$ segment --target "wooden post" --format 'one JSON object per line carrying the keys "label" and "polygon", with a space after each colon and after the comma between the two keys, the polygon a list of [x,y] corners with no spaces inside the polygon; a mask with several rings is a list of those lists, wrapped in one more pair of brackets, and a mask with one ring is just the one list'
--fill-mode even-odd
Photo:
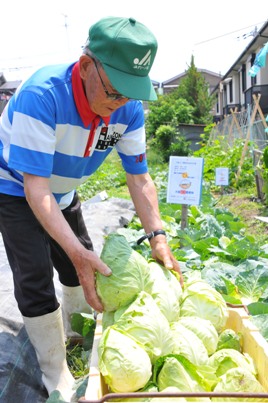
{"label": "wooden post", "polygon": [[232,109],[231,110],[232,116],[233,114],[233,119],[239,133],[240,133],[240,137],[243,138],[243,133],[241,129],[241,127],[238,122],[236,116],[237,111],[237,107],[236,106],[234,113]]}
{"label": "wooden post", "polygon": [[[264,127],[267,128],[268,126],[266,120],[264,116],[261,108],[258,102],[257,107],[258,111],[262,120]],[[253,95],[254,99],[256,99],[256,95],[254,93]]]}
{"label": "wooden post", "polygon": [[188,205],[186,204],[182,204],[181,221],[181,228],[182,230],[186,228],[187,228],[188,224]]}

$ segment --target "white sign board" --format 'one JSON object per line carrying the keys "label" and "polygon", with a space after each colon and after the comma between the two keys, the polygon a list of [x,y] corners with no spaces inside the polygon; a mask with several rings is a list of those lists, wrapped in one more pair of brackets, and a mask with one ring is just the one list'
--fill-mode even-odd
{"label": "white sign board", "polygon": [[216,175],[215,184],[219,186],[228,185],[229,185],[229,168],[225,168],[221,167],[220,168],[216,168]]}
{"label": "white sign board", "polygon": [[167,202],[171,203],[193,205],[198,205],[200,204],[202,189],[203,163],[203,158],[183,157],[171,156],[169,163],[169,175],[168,179]]}

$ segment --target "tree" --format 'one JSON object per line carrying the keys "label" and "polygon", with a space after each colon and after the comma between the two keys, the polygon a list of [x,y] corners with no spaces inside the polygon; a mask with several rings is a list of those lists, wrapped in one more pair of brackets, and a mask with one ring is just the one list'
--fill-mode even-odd
{"label": "tree", "polygon": [[179,87],[170,93],[165,95],[161,95],[156,102],[150,103],[150,107],[149,112],[146,118],[146,128],[147,138],[151,141],[150,145],[155,148],[166,161],[170,155],[189,155],[191,151],[188,143],[184,138],[180,136],[179,127],[180,123],[189,124],[205,124],[207,125],[212,123],[212,118],[211,109],[215,99],[209,95],[209,85],[201,74],[197,70],[194,63],[194,59],[192,55],[191,63],[184,79],[181,80]]}
{"label": "tree", "polygon": [[159,96],[157,101],[150,103],[149,112],[146,119],[146,128],[147,136],[150,138],[154,137],[157,130],[161,125],[166,125],[177,126],[181,123],[188,124],[208,124],[212,123],[212,117],[211,110],[215,101],[214,97],[209,95],[209,85],[200,72],[198,72],[194,62],[194,58],[192,55],[191,60],[191,64],[186,72],[186,76],[181,81],[177,89],[173,90],[171,93]]}
{"label": "tree", "polygon": [[170,95],[164,95],[159,97],[159,99],[150,105],[150,111],[146,119],[146,129],[147,137],[151,138],[155,136],[157,129],[162,125],[171,125],[175,127],[179,125],[179,123],[194,123],[193,116],[194,108],[189,104],[187,100],[180,98],[177,99]]}
{"label": "tree", "polygon": [[194,124],[208,124],[212,122],[211,108],[214,103],[214,97],[209,95],[209,85],[204,78],[200,72],[198,72],[196,67],[194,63],[194,58],[192,55],[190,65],[187,71],[187,75],[181,81],[178,87],[174,92],[175,98],[182,98],[186,100],[194,109],[193,114]]}

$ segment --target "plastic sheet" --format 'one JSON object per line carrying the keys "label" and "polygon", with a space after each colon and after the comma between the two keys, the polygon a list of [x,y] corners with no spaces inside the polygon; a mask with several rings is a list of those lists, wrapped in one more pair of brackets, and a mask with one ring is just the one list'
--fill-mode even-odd
{"label": "plastic sheet", "polygon": [[[46,402],[48,395],[42,383],[41,374],[35,352],[29,340],[23,324],[21,315],[17,307],[17,304],[13,295],[13,281],[11,271],[6,256],[1,236],[0,237],[0,403],[41,403]],[[132,203],[127,200],[112,198],[105,201],[101,201],[92,203],[90,200],[82,204],[83,214],[90,236],[92,239],[96,253],[100,254],[104,241],[104,236],[118,228],[125,226],[132,218],[135,212]],[[61,287],[55,272],[54,280],[57,296],[61,301]]]}

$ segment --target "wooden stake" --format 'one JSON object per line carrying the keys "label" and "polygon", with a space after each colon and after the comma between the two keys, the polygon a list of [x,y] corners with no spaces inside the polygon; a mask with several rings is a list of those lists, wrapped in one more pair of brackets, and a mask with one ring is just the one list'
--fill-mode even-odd
{"label": "wooden stake", "polygon": [[188,205],[186,204],[182,204],[181,222],[181,228],[182,230],[186,228],[187,228],[188,224]]}

